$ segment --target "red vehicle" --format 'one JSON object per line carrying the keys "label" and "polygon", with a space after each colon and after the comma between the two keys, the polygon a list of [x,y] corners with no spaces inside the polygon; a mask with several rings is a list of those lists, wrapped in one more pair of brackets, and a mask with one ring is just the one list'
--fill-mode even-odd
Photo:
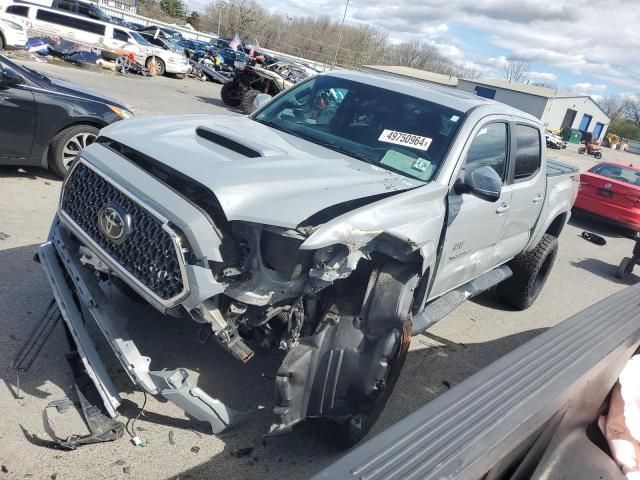
{"label": "red vehicle", "polygon": [[640,231],[640,167],[610,162],[602,162],[580,175],[580,186],[575,207],[604,218],[613,223],[618,224],[636,231]]}

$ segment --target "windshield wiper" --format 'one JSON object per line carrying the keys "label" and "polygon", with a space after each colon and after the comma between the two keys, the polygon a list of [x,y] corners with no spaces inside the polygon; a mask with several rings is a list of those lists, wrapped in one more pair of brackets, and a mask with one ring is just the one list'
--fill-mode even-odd
{"label": "windshield wiper", "polygon": [[291,130],[276,123],[271,121],[262,120],[258,120],[254,118],[253,120],[257,122],[275,129],[292,135],[298,136],[300,135],[295,135],[295,133]]}
{"label": "windshield wiper", "polygon": [[363,154],[358,153],[341,146],[337,145],[327,142],[321,142],[314,139],[312,142],[316,144],[329,149],[346,155],[374,165],[378,164],[375,161]]}

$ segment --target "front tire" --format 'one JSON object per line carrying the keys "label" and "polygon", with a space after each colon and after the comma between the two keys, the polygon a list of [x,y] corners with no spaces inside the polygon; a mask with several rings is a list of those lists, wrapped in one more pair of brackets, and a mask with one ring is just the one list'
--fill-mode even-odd
{"label": "front tire", "polygon": [[223,102],[224,103],[229,106],[236,107],[240,106],[241,101],[238,90],[233,87],[233,82],[228,82],[230,83],[226,83],[222,86],[220,95]]}
{"label": "front tire", "polygon": [[540,293],[549,275],[557,254],[558,240],[550,234],[544,234],[537,246],[532,251],[520,253],[508,264],[514,275],[497,286],[497,292],[500,299],[506,304],[519,310],[525,310],[532,305]]}
{"label": "front tire", "polygon": [[76,125],[65,129],[60,132],[52,139],[49,149],[49,166],[55,173],[61,177],[65,177],[72,163],[82,149],[94,142],[98,135],[99,129],[90,125]]}
{"label": "front tire", "polygon": [[247,91],[243,96],[241,102],[241,107],[244,113],[248,114],[252,113],[255,109],[254,104],[255,99],[261,92],[257,90],[253,89]]}
{"label": "front tire", "polygon": [[409,317],[404,322],[402,334],[394,356],[389,361],[389,371],[381,391],[374,394],[367,400],[372,405],[372,409],[366,414],[358,414],[348,419],[343,424],[335,424],[334,428],[333,437],[340,448],[350,448],[359,442],[367,435],[378,419],[390,397],[400,376],[402,370],[405,363],[412,336],[412,322]]}
{"label": "front tire", "polygon": [[[155,57],[157,67],[156,72],[156,76],[161,76],[165,75],[166,71],[166,67],[164,62],[162,59]],[[153,57],[149,57],[146,62],[145,65],[147,69],[147,70],[151,70],[151,66],[153,59]]]}

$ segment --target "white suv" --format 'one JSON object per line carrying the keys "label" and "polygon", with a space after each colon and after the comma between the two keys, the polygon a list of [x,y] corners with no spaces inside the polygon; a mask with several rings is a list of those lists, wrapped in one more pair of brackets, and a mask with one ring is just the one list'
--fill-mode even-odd
{"label": "white suv", "polygon": [[0,50],[8,48],[23,48],[26,44],[28,39],[26,31],[23,26],[10,19],[6,16],[0,16]]}

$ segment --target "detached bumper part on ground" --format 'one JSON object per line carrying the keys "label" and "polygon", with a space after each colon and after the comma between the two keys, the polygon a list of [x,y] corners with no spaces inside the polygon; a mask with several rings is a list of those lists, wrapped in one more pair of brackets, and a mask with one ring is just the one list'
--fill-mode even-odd
{"label": "detached bumper part on ground", "polygon": [[126,320],[117,313],[106,299],[96,279],[68,250],[74,243],[60,222],[56,220],[52,228],[49,241],[40,247],[37,254],[44,269],[65,322],[69,329],[88,374],[94,382],[109,413],[114,417],[121,402],[119,393],[108,373],[86,326],[85,322],[94,322],[101,331],[131,380],[145,391],[154,395],[160,395],[182,408],[185,412],[199,420],[209,422],[215,435],[244,417],[188,382],[189,373],[184,369],[156,371],[150,370],[151,359],[142,355],[126,330]]}

